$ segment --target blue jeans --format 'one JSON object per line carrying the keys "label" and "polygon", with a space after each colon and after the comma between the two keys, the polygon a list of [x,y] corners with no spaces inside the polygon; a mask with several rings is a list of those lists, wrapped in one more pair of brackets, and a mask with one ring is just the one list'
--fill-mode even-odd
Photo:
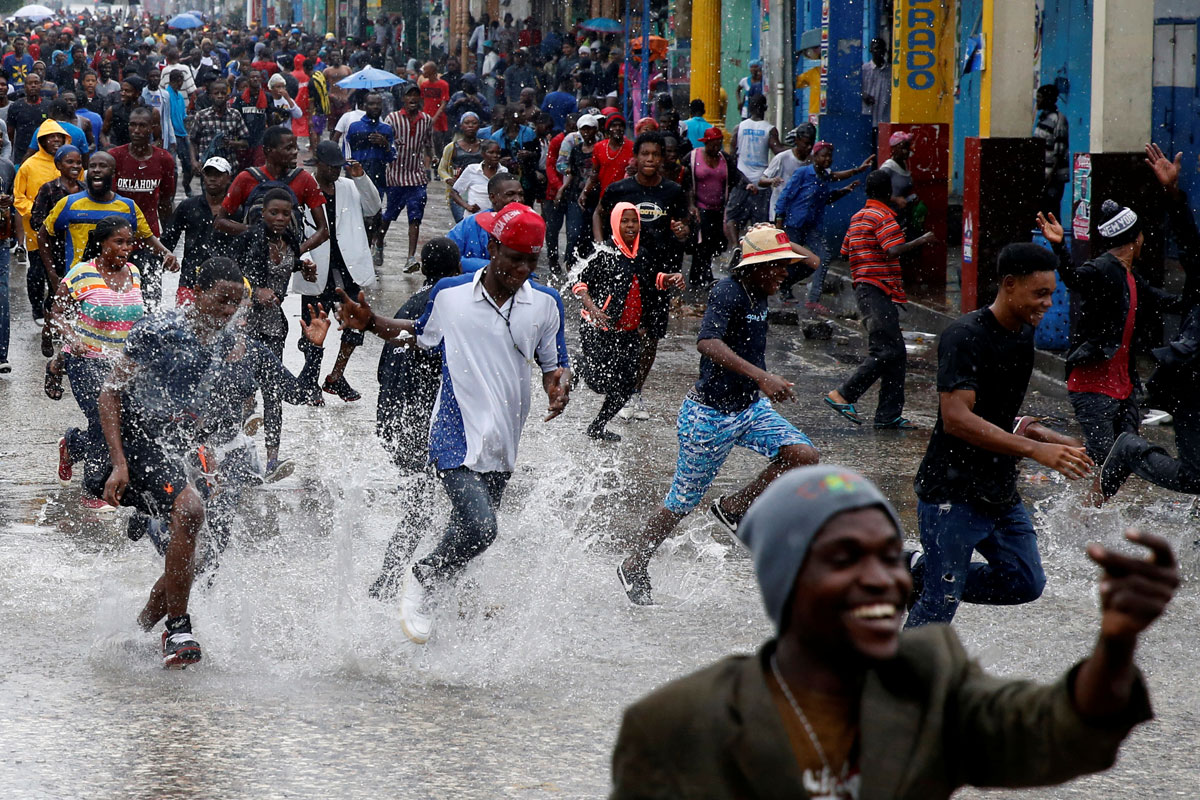
{"label": "blue jeans", "polygon": [[567,213],[566,207],[567,201],[557,204],[547,200],[543,205],[544,218],[546,225],[546,233],[545,248],[548,262],[554,269],[559,263],[559,236],[565,222]]}
{"label": "blue jeans", "polygon": [[496,514],[511,473],[503,472],[479,473],[464,466],[440,472],[439,477],[451,504],[450,520],[441,540],[432,552],[415,565],[418,578],[428,586],[451,577],[492,544],[498,533]]}
{"label": "blue jeans", "polygon": [[10,305],[9,288],[11,253],[11,240],[6,240],[0,247],[0,362],[7,362],[9,353],[10,337]]}
{"label": "blue jeans", "polygon": [[567,249],[563,261],[564,266],[569,269],[576,259],[586,256],[591,250],[592,239],[591,230],[591,211],[582,209],[575,198],[565,200],[566,212]]}
{"label": "blue jeans", "polygon": [[103,384],[109,373],[111,364],[107,359],[93,358],[64,354],[63,365],[71,386],[71,392],[87,421],[87,429],[69,428],[64,435],[72,463],[85,462],[85,474],[90,474],[108,463],[108,453],[102,430],[98,407],[98,400]]}
{"label": "blue jeans", "polygon": [[[992,510],[967,502],[935,504],[918,500],[918,518],[924,555],[918,566],[924,574],[923,592],[908,616],[906,627],[915,627],[930,623],[950,623],[960,602],[993,605],[1014,605],[1030,602],[1040,597],[1045,585],[1045,577],[1037,547],[1037,536],[1025,507],[1020,500],[1006,510]],[[977,549],[987,563],[972,562],[971,555]]]}
{"label": "blue jeans", "polygon": [[460,206],[453,202],[449,202],[449,206],[453,219],[455,223],[461,222],[465,215],[465,210]]}

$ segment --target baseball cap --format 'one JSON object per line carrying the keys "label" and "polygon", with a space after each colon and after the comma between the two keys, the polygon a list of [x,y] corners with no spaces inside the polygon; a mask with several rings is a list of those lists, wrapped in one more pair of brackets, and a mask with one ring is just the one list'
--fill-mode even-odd
{"label": "baseball cap", "polygon": [[339,144],[328,140],[319,143],[314,153],[315,159],[320,163],[333,167],[340,167],[346,165],[346,160],[342,150]]}
{"label": "baseball cap", "polygon": [[597,128],[599,127],[599,123],[596,117],[590,114],[584,114],[577,119],[576,128],[580,129],[584,127],[592,127]]}
{"label": "baseball cap", "polygon": [[519,252],[529,254],[539,254],[545,241],[546,226],[543,218],[528,206],[515,202],[509,204],[497,212],[481,212],[475,215],[475,219],[481,228],[488,232],[503,245]]}
{"label": "baseball cap", "polygon": [[792,250],[789,238],[783,230],[767,224],[762,224],[751,229],[741,238],[741,260],[733,268],[734,273],[741,273],[751,266],[778,261],[799,261],[799,256]]}
{"label": "baseball cap", "polygon": [[206,160],[203,165],[203,169],[212,168],[228,174],[232,174],[233,170],[231,165],[224,157],[214,156]]}
{"label": "baseball cap", "polygon": [[915,136],[911,133],[903,131],[899,131],[892,134],[889,139],[889,146],[894,147],[899,144],[912,141]]}
{"label": "baseball cap", "polygon": [[722,131],[716,127],[709,127],[700,138],[700,142],[715,141],[722,141],[724,137]]}
{"label": "baseball cap", "polygon": [[578,52],[579,55],[591,55],[591,50],[587,45],[579,47]]}

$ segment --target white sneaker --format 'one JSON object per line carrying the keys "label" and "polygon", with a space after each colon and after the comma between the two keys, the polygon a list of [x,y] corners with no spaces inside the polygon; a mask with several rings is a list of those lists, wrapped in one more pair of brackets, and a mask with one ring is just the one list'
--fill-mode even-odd
{"label": "white sneaker", "polygon": [[433,625],[432,605],[429,593],[410,568],[407,572],[400,602],[400,623],[405,636],[416,644],[425,644],[430,637]]}
{"label": "white sneaker", "polygon": [[633,408],[633,418],[637,420],[649,420],[651,415],[640,393],[634,395],[632,400]]}
{"label": "white sneaker", "polygon": [[634,401],[631,399],[625,404],[617,414],[618,418],[628,421],[633,417],[635,412],[634,405]]}

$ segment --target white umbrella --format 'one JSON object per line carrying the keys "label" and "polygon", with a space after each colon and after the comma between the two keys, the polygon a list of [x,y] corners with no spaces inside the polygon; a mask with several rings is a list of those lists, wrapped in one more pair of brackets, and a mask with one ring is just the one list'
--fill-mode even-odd
{"label": "white umbrella", "polygon": [[40,20],[49,18],[54,16],[56,12],[48,7],[41,5],[34,4],[23,6],[15,12],[14,17],[21,19]]}

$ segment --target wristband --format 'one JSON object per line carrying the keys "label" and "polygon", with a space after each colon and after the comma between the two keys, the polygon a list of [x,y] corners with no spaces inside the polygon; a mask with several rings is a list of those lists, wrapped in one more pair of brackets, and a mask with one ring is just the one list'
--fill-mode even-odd
{"label": "wristband", "polygon": [[1027,416],[1022,416],[1017,419],[1013,429],[1013,434],[1020,436],[1026,436],[1028,427],[1032,424],[1038,422],[1041,418],[1025,415]]}

